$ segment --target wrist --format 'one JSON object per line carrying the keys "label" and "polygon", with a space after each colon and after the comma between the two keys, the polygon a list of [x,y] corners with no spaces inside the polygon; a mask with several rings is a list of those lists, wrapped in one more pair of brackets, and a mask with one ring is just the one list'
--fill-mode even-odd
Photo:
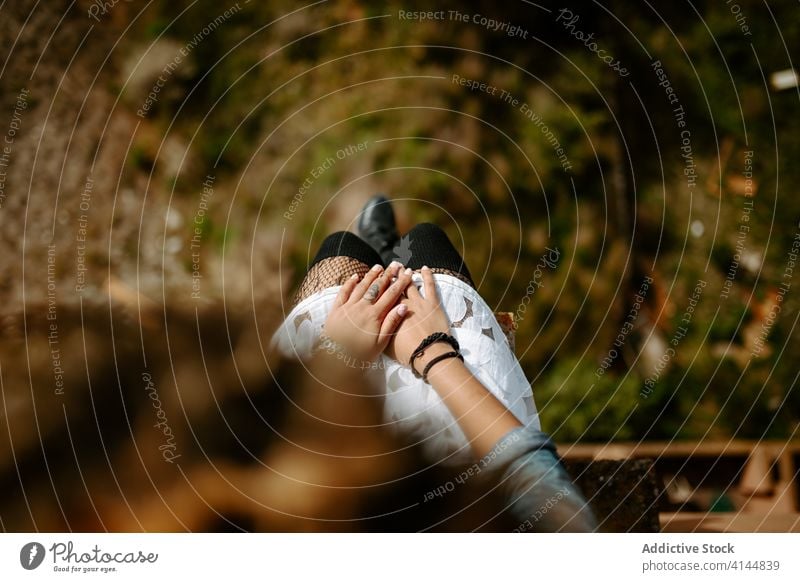
{"label": "wrist", "polygon": [[[447,353],[454,353],[460,358],[460,347],[456,338],[447,332],[441,331],[437,331],[432,333],[424,338],[410,356],[409,360],[409,364],[415,377],[419,378],[423,378],[427,366],[439,360],[435,359]],[[433,347],[444,343],[452,349],[442,352],[441,347],[434,349]],[[421,363],[422,367],[418,367]]]}
{"label": "wrist", "polygon": [[425,368],[432,359],[448,352],[453,351],[453,349],[449,344],[442,342],[437,342],[427,347],[423,353],[412,362],[412,366],[417,373],[421,374]]}
{"label": "wrist", "polygon": [[374,362],[380,354],[373,354],[358,350],[354,346],[348,345],[338,339],[332,338],[323,332],[318,339],[316,347],[316,352],[324,352],[335,357],[351,367],[357,367],[359,364],[364,370],[364,364],[370,364]]}
{"label": "wrist", "polygon": [[[426,381],[429,384],[433,386],[434,384],[439,385],[438,381],[440,378],[450,376],[452,379],[454,370],[459,367],[463,368],[464,364],[462,360],[458,357],[451,357],[441,360],[432,365],[427,374]],[[437,391],[441,396],[445,396],[438,387]]]}

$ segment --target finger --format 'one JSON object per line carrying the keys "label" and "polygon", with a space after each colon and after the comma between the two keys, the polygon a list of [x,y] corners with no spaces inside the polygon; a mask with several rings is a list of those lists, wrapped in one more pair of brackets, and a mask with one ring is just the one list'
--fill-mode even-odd
{"label": "finger", "polygon": [[386,269],[368,288],[364,296],[364,298],[370,303],[375,304],[385,291],[393,282],[403,266],[398,262],[393,260]]}
{"label": "finger", "polygon": [[334,302],[334,306],[339,306],[345,304],[348,300],[352,294],[353,290],[357,284],[359,278],[359,274],[353,274],[342,286],[339,291]]}
{"label": "finger", "polygon": [[421,294],[417,285],[412,283],[407,287],[406,291],[406,295],[409,299],[420,300],[424,300]]}
{"label": "finger", "polygon": [[401,273],[402,265],[396,261],[393,260],[376,282],[378,285],[376,299],[380,298],[384,292],[393,282],[396,277]]}
{"label": "finger", "polygon": [[439,300],[436,289],[436,285],[432,270],[426,266],[422,266],[421,273],[425,290],[425,299],[439,305]]}
{"label": "finger", "polygon": [[375,265],[371,270],[367,272],[352,292],[349,301],[351,303],[362,300],[365,294],[381,273],[384,268],[380,265]]}
{"label": "finger", "polygon": [[399,274],[396,281],[387,289],[376,303],[377,311],[382,315],[389,311],[395,304],[404,292],[409,286],[412,280],[413,270],[407,269]]}
{"label": "finger", "polygon": [[407,305],[401,303],[392,309],[383,321],[380,329],[378,342],[382,352],[385,349],[394,333],[408,312],[408,308]]}

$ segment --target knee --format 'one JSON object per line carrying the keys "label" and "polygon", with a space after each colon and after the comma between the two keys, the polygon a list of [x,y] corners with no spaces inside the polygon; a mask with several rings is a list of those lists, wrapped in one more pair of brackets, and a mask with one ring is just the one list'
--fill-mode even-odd
{"label": "knee", "polygon": [[412,237],[417,236],[417,237],[421,236],[439,238],[448,238],[445,232],[437,225],[433,223],[420,223],[413,227],[406,235]]}
{"label": "knee", "polygon": [[357,238],[356,235],[348,231],[338,231],[326,236],[321,245],[321,248],[339,248],[346,241]]}
{"label": "knee", "polygon": [[443,232],[441,228],[436,224],[428,222],[419,223],[412,228],[412,230],[433,230]]}
{"label": "knee", "polygon": [[326,236],[325,240],[337,240],[346,238],[349,236],[355,236],[352,232],[346,231],[337,231]]}

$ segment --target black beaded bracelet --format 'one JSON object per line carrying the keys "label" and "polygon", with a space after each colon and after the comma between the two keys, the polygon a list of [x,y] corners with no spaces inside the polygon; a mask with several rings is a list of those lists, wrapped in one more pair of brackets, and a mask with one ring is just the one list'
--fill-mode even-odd
{"label": "black beaded bracelet", "polygon": [[431,345],[438,342],[447,342],[457,353],[460,349],[460,346],[455,337],[444,332],[434,332],[425,338],[412,353],[409,362],[412,372],[416,378],[422,378],[422,374],[418,373],[415,368],[414,365],[415,360],[422,356],[425,350]]}
{"label": "black beaded bracelet", "polygon": [[428,374],[433,366],[441,361],[446,360],[444,359],[459,358],[462,362],[464,361],[463,357],[459,352],[455,351],[451,351],[440,355],[434,358],[426,365],[424,370],[422,374],[422,378],[424,382],[428,383]]}

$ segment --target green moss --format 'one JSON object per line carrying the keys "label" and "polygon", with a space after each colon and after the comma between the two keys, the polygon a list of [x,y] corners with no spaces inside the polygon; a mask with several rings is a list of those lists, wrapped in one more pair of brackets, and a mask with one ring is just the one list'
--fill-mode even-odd
{"label": "green moss", "polygon": [[566,359],[561,361],[545,374],[542,381],[534,385],[534,393],[544,430],[551,431],[557,440],[586,442],[609,440],[625,440],[635,436],[631,425],[627,421],[637,408],[640,398],[637,378],[631,375],[624,378],[612,374],[596,375],[597,366],[585,360]]}

